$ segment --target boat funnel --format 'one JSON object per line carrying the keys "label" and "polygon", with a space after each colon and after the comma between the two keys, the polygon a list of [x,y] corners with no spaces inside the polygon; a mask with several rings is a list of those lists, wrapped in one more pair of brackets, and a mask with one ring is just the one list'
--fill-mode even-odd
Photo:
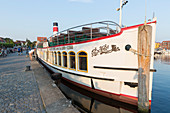
{"label": "boat funnel", "polygon": [[55,22],[53,24],[53,36],[57,36],[58,30],[58,24],[59,23]]}

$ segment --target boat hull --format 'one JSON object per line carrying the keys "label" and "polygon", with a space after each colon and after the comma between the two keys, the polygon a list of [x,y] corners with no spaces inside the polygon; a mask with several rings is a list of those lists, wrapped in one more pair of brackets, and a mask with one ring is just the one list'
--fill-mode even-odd
{"label": "boat hull", "polygon": [[[65,45],[59,45],[51,47],[38,48],[37,51],[38,57],[41,62],[54,73],[61,73],[63,79],[71,83],[87,90],[106,97],[126,103],[128,103],[137,106],[138,102],[138,52],[133,52],[138,50],[138,27],[144,25],[142,24],[138,25],[125,28],[122,28],[121,32],[108,36],[100,37],[85,41],[73,43],[63,44]],[[156,26],[156,21],[147,23],[152,26],[151,56],[150,70],[153,70],[154,53],[154,49]],[[149,101],[151,104],[152,85],[153,71],[150,71],[149,92]],[[74,69],[72,66],[71,60],[74,55]],[[128,51],[129,46],[135,51]]]}
{"label": "boat hull", "polygon": [[[68,76],[64,76],[63,75],[67,74],[68,75],[68,73],[63,72],[51,66],[47,63],[39,58],[38,57],[39,62],[44,66],[52,73],[60,73],[62,74],[62,80],[69,82],[69,83],[79,87],[86,90],[99,95],[112,99],[118,101],[125,103],[126,103],[136,106],[138,105],[138,98],[133,96],[121,94],[118,94],[105,91],[98,89],[93,88],[92,85],[91,80],[89,77],[88,80],[85,82],[83,83],[86,84],[84,83],[88,84],[88,87],[87,85],[83,85],[81,81],[81,83],[76,82],[75,79],[71,80]],[[79,76],[79,79],[87,79],[86,77],[82,77],[80,78]],[[151,101],[149,101],[149,104],[151,108]],[[70,76],[74,76],[76,75],[72,75]]]}

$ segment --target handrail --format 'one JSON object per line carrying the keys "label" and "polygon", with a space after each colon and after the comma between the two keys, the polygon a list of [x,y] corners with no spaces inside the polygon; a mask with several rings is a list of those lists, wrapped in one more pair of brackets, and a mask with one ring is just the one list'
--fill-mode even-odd
{"label": "handrail", "polygon": [[[91,25],[99,23],[102,24],[107,24],[104,22],[109,22],[114,24],[108,24],[111,25],[118,26],[121,30],[121,27],[119,26],[120,25],[115,22],[111,21],[101,21],[99,22],[95,22],[87,24],[84,24],[73,27],[67,29],[57,33],[58,34],[59,34],[63,32],[68,31],[72,29],[84,26],[90,25],[93,24]],[[48,38],[48,39],[53,36],[54,36],[54,34],[52,35]],[[55,35],[56,35],[57,34],[55,34]]]}
{"label": "handrail", "polygon": [[[64,39],[64,42],[66,37],[67,39],[67,41],[65,42],[70,43],[71,41],[71,37],[72,39],[73,35],[75,35],[74,40],[76,40],[76,36],[81,36],[79,35],[83,36],[86,35],[90,37],[92,39],[93,39],[93,35],[99,33],[101,34],[100,30],[107,30],[106,33],[107,35],[105,36],[111,35],[110,32],[111,30],[115,32],[115,33],[119,33],[121,31],[121,27],[116,23],[112,21],[101,21],[99,22],[95,22],[87,24],[80,25],[73,27],[67,29],[52,35],[52,36],[51,35],[48,39],[52,37],[54,38],[54,37],[57,38],[56,41],[57,41],[57,45],[60,45],[59,41],[63,39]],[[88,29],[77,31],[74,32],[75,29],[82,28],[85,27],[90,28]],[[93,27],[97,25],[99,26],[99,23],[100,24],[104,24],[105,26],[105,27],[101,25],[100,26],[100,27]],[[99,30],[99,32],[95,31],[94,33],[93,31],[94,29],[98,29]],[[109,26],[113,26],[116,28],[114,29],[113,29]],[[75,34],[77,33],[78,33],[78,32],[83,34],[78,35],[80,34]],[[62,38],[60,39],[58,39],[58,37]],[[70,31],[73,31],[73,32],[70,33]],[[90,32],[87,31],[91,30],[90,31]],[[86,27],[89,26],[91,27]],[[68,33],[63,33],[66,32]],[[89,33],[84,33],[87,32]]]}

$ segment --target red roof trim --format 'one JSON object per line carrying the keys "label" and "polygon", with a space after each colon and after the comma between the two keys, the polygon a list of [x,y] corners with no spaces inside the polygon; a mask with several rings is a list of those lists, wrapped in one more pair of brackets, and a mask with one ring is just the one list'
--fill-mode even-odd
{"label": "red roof trim", "polygon": [[164,41],[161,43],[166,42],[170,42],[170,41]]}

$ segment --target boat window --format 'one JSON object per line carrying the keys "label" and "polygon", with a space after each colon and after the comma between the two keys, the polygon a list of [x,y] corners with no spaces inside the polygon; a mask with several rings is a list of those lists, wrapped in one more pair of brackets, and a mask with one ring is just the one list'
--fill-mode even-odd
{"label": "boat window", "polygon": [[50,51],[46,52],[48,53],[47,57],[49,58],[47,59],[49,63],[50,61]]}
{"label": "boat window", "polygon": [[44,52],[43,50],[44,54],[44,59],[45,61],[46,54],[45,50]]}
{"label": "boat window", "polygon": [[61,66],[61,54],[62,53],[58,52],[58,65]]}
{"label": "boat window", "polygon": [[62,53],[63,59],[63,66],[66,67],[67,67],[67,53],[65,52]]}
{"label": "boat window", "polygon": [[69,55],[69,68],[74,69],[76,69],[75,54],[74,52],[70,52]]}
{"label": "boat window", "polygon": [[78,67],[79,65],[79,70],[86,71],[87,71],[87,53],[83,52],[79,52],[78,55],[78,65],[79,63]]}
{"label": "boat window", "polygon": [[53,56],[54,52],[52,52],[51,55],[51,62],[53,65],[54,61],[54,57]]}
{"label": "boat window", "polygon": [[49,52],[47,50],[46,55],[46,61],[48,61],[48,56]]}
{"label": "boat window", "polygon": [[43,54],[41,50],[40,53],[42,60],[43,58]]}
{"label": "boat window", "polygon": [[51,52],[49,50],[48,55],[48,61],[51,62],[51,57],[50,59],[51,55]]}
{"label": "boat window", "polygon": [[45,60],[45,52],[43,51],[42,50],[43,54],[43,60]]}
{"label": "boat window", "polygon": [[51,55],[50,57],[51,53],[49,50],[48,55],[48,62],[51,62]]}
{"label": "boat window", "polygon": [[54,52],[54,64],[58,65],[57,64],[57,54],[58,53]]}

